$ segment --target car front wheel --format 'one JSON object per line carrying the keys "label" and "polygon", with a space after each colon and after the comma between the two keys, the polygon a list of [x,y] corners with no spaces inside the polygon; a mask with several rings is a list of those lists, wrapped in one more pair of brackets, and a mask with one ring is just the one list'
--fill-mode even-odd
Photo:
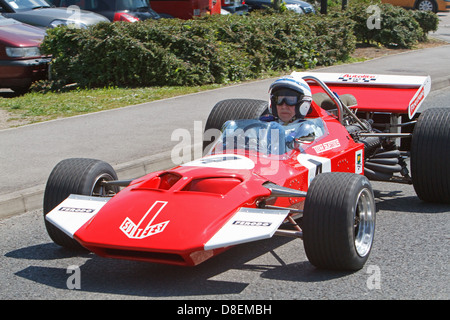
{"label": "car front wheel", "polygon": [[375,224],[375,204],[372,187],[368,179],[361,175],[350,173],[333,172],[319,174],[312,182],[308,190],[303,213],[303,239],[305,251],[309,261],[315,266],[319,268],[348,271],[356,271],[363,267],[369,256],[374,238]]}
{"label": "car front wheel", "polygon": [[50,211],[67,198],[70,194],[74,194],[90,196],[107,196],[118,192],[118,186],[113,186],[105,187],[101,181],[108,181],[117,180],[117,176],[113,168],[106,162],[99,160],[83,158],[71,158],[63,160],[56,165],[48,178],[44,194],[43,209],[45,226],[50,237],[56,244],[69,249],[81,249],[82,247],[79,243],[67,235],[45,219],[45,217]]}

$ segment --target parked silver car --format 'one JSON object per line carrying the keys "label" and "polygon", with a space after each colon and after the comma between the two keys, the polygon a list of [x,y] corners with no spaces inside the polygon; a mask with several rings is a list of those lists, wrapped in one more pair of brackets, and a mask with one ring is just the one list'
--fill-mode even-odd
{"label": "parked silver car", "polygon": [[[287,9],[302,14],[316,13],[314,7],[309,3],[305,1],[297,0],[284,0]],[[273,0],[246,0],[245,2],[249,9],[249,11],[253,11],[253,10],[269,8],[273,6]]]}
{"label": "parked silver car", "polygon": [[135,22],[141,20],[154,19],[156,20],[161,18],[159,14],[152,9],[148,1],[149,0],[96,0],[92,1],[78,0],[47,0],[57,7],[64,7],[77,6],[82,9],[98,13],[106,17],[111,21],[120,21]]}
{"label": "parked silver car", "polygon": [[107,18],[101,15],[92,12],[80,10],[78,7],[60,8],[54,8],[50,3],[45,0],[0,0],[0,14],[6,17],[15,19],[21,22],[42,28],[53,28],[61,25],[65,25],[77,27],[86,27],[103,21],[110,22]]}

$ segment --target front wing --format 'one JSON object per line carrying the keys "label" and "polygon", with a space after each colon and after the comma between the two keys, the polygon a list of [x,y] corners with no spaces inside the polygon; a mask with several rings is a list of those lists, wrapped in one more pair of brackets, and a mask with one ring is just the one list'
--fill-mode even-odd
{"label": "front wing", "polygon": [[[286,210],[259,209],[251,208],[240,208],[237,212],[233,214],[229,220],[204,244],[204,250],[211,250],[264,239],[271,238],[286,218],[290,211]],[[76,195],[71,195],[45,216],[47,220],[73,239],[78,239],[73,235],[87,223],[94,219],[104,205],[108,202],[109,198],[105,198]]]}

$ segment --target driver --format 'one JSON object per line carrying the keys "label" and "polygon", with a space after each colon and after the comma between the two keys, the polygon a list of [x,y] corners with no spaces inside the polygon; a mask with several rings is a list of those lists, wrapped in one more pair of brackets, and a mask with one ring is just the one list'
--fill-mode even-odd
{"label": "driver", "polygon": [[269,110],[272,117],[265,121],[277,121],[284,126],[294,122],[298,122],[304,119],[310,108],[312,99],[312,94],[309,85],[302,79],[297,79],[291,76],[285,76],[272,83],[269,89],[270,100],[269,103]]}
{"label": "driver", "polygon": [[305,80],[288,75],[280,78],[273,82],[269,89],[270,100],[269,101],[269,108],[270,114],[259,118],[263,121],[275,121],[281,125],[285,129],[286,143],[288,144],[292,143],[294,139],[300,136],[310,136],[312,140],[324,134],[322,130],[314,121],[305,119],[311,107],[312,98],[311,89]]}

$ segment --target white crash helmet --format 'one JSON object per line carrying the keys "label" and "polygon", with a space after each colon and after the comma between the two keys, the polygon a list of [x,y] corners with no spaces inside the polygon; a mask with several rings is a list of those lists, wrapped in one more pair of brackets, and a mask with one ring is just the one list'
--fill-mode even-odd
{"label": "white crash helmet", "polygon": [[273,116],[278,117],[277,110],[277,103],[278,97],[283,96],[297,96],[297,102],[295,105],[296,114],[296,118],[304,118],[310,109],[312,98],[311,90],[308,84],[301,78],[289,75],[280,78],[271,84],[269,91],[270,98],[269,105],[269,110]]}

